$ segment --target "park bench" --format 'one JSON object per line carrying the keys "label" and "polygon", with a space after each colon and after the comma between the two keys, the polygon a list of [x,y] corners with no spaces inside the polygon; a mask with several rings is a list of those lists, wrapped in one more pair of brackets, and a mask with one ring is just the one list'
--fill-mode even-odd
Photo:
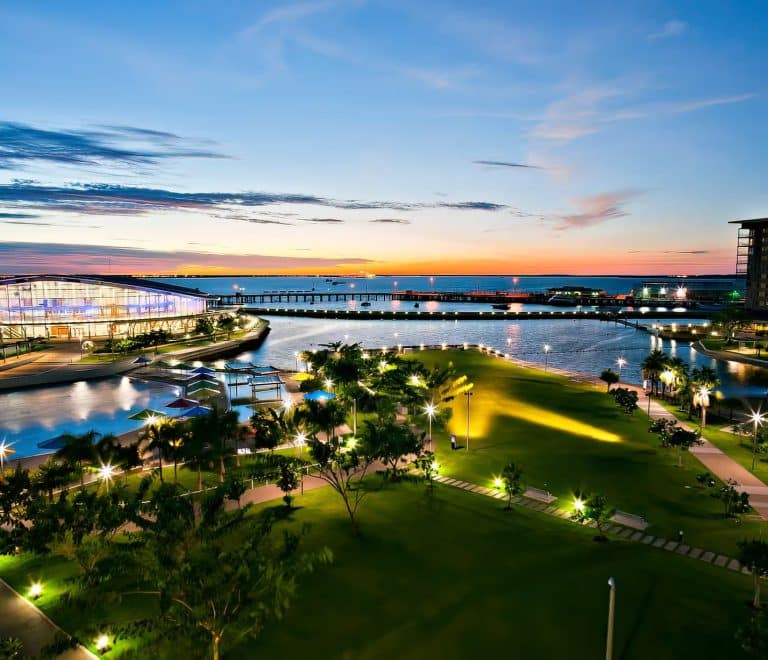
{"label": "park bench", "polygon": [[549,504],[558,498],[554,496],[548,491],[541,489],[529,487],[522,495],[527,498],[532,499],[543,502]]}
{"label": "park bench", "polygon": [[638,530],[643,531],[650,525],[643,517],[617,510],[610,520],[618,524]]}

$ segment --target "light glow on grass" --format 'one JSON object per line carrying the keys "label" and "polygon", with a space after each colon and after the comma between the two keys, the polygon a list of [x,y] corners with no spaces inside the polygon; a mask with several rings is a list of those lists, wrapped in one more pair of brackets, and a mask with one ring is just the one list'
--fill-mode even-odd
{"label": "light glow on grass", "polygon": [[98,636],[95,642],[96,649],[101,653],[105,652],[109,649],[110,645],[109,640],[109,636],[106,634],[102,634]]}
{"label": "light glow on grass", "polygon": [[499,477],[495,477],[493,482],[495,488],[500,490],[503,486],[503,480]]}
{"label": "light glow on grass", "polygon": [[584,501],[580,498],[576,498],[573,504],[574,508],[577,512],[581,513],[585,510],[585,505]]}
{"label": "light glow on grass", "polygon": [[42,594],[43,588],[41,582],[34,582],[30,587],[29,592],[29,596],[34,600],[38,599]]}
{"label": "light glow on grass", "polygon": [[[561,430],[566,433],[586,437],[603,442],[621,442],[621,436],[601,428],[549,410],[542,407],[516,401],[504,410],[506,415],[527,421],[533,424]],[[473,413],[473,418],[481,412]]]}

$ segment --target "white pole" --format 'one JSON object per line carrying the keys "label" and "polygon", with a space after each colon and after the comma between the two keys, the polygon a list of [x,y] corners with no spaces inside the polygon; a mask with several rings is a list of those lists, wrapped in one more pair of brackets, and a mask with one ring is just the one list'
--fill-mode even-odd
{"label": "white pole", "polygon": [[609,588],[609,600],[608,623],[606,646],[606,652],[605,656],[606,660],[612,660],[613,654],[614,619],[615,613],[615,598],[616,584],[614,578],[610,577],[608,582]]}

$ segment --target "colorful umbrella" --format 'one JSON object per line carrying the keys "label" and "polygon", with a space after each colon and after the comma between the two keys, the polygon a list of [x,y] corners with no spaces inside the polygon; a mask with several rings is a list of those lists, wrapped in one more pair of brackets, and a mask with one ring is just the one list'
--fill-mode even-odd
{"label": "colorful umbrella", "polygon": [[152,360],[144,356],[140,356],[133,360],[133,364],[147,364],[151,363]]}
{"label": "colorful umbrella", "polygon": [[65,434],[60,435],[45,441],[37,443],[38,448],[49,449],[59,449],[63,447],[72,436]]}
{"label": "colorful umbrella", "polygon": [[210,398],[214,396],[218,396],[221,394],[220,390],[207,387],[203,387],[195,390],[196,391],[187,393],[191,396],[194,396],[198,398]]}
{"label": "colorful umbrella", "polygon": [[304,381],[312,379],[313,377],[312,375],[306,372],[300,372],[291,377],[293,380],[298,381]]}
{"label": "colorful umbrella", "polygon": [[174,408],[190,408],[198,406],[198,401],[190,399],[184,398],[179,398],[165,405],[165,407]]}
{"label": "colorful umbrella", "polygon": [[203,416],[210,414],[211,409],[207,407],[198,405],[185,411],[185,412],[181,414],[176,416],[176,418],[189,418]]}
{"label": "colorful umbrella", "polygon": [[205,366],[201,366],[191,370],[191,373],[196,374],[207,374],[205,375],[215,374],[216,372],[215,370]]}
{"label": "colorful umbrella", "polygon": [[194,368],[191,364],[181,362],[171,366],[171,369],[178,370],[182,370],[186,371],[194,369]]}

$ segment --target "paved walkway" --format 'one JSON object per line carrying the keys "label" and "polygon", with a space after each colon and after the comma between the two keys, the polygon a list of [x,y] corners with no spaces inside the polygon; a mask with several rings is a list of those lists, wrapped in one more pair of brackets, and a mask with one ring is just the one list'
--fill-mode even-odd
{"label": "paved walkway", "polygon": [[[24,645],[24,653],[31,657],[39,657],[41,649],[54,640],[56,632],[62,630],[34,605],[15,591],[4,581],[0,579],[0,630],[0,635],[16,637],[20,639]],[[97,657],[85,648],[81,646],[56,656],[61,660],[90,660]]]}
{"label": "paved walkway", "polygon": [[[727,556],[659,537],[655,537],[637,529],[613,523],[606,528],[606,534],[628,541],[640,543],[655,548],[660,549],[734,571],[740,571],[748,576],[752,573],[746,568],[741,566],[738,560]],[[570,512],[560,508],[553,502],[547,503],[532,498],[524,497],[513,497],[512,503],[548,515],[577,524],[582,524],[572,520]],[[442,484],[506,502],[508,498],[507,494],[499,490],[485,487],[444,476],[438,476],[434,480]],[[588,525],[594,529],[597,525],[593,522]]]}

